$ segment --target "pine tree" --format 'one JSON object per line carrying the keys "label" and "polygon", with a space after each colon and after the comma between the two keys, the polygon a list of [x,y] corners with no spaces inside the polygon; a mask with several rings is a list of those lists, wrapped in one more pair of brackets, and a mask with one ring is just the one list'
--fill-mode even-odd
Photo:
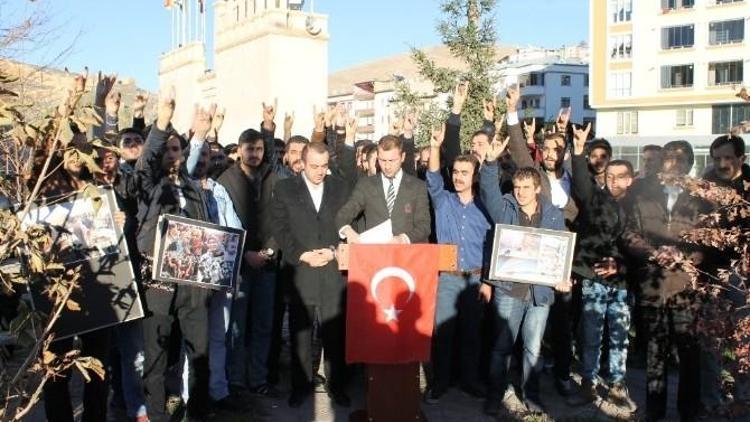
{"label": "pine tree", "polygon": [[[461,143],[464,148],[468,146],[472,134],[481,128],[483,120],[483,105],[485,100],[492,99],[496,80],[492,72],[496,59],[495,55],[496,41],[493,13],[497,0],[441,0],[440,9],[445,18],[436,26],[444,45],[448,47],[453,56],[462,60],[466,65],[464,69],[453,69],[439,66],[421,50],[412,47],[412,58],[417,65],[421,76],[433,83],[435,93],[451,94],[456,84],[462,81],[469,81],[469,96],[463,108],[461,119]],[[429,142],[430,128],[445,118],[445,112],[438,113],[433,101],[429,101],[426,96],[415,94],[409,90],[409,86],[402,86],[397,89],[394,101],[404,106],[426,110],[421,113],[416,137],[417,145]],[[449,97],[447,107],[451,106],[452,101]],[[498,106],[504,103],[499,101]]]}

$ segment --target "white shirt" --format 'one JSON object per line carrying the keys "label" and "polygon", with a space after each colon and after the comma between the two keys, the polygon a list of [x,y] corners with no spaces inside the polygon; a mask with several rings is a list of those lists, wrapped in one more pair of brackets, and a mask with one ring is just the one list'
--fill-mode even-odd
{"label": "white shirt", "polygon": [[566,206],[569,200],[571,184],[570,176],[567,171],[563,171],[563,176],[559,179],[553,176],[548,178],[550,183],[551,195],[551,201],[557,208],[562,209]]}
{"label": "white shirt", "polygon": [[318,185],[313,185],[307,178],[303,171],[302,173],[302,177],[307,187],[313,201],[316,212],[318,212],[322,201],[324,186],[324,182]]}
{"label": "white shirt", "polygon": [[667,195],[667,211],[671,214],[673,208],[679,196],[683,191],[682,187],[676,186],[668,186],[664,185],[664,191]]}
{"label": "white shirt", "polygon": [[[393,179],[394,192],[397,197],[400,186],[401,181],[403,177],[403,171],[399,170]],[[381,173],[381,178],[384,191],[384,196],[387,200],[389,187],[391,182],[386,176]]]}

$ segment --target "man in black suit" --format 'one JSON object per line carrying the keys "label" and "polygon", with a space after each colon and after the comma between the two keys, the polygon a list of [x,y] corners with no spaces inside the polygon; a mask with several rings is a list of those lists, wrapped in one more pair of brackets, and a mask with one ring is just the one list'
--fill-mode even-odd
{"label": "man in black suit", "polygon": [[344,391],[345,373],[344,355],[345,307],[345,283],[338,268],[335,252],[339,239],[334,217],[349,196],[349,185],[341,179],[328,174],[329,156],[325,143],[309,143],[302,151],[304,170],[300,175],[280,181],[276,186],[272,203],[273,233],[283,252],[283,259],[294,268],[293,285],[290,292],[290,328],[292,336],[292,393],[289,399],[290,407],[299,407],[312,391],[312,329],[316,314],[319,320],[328,380],[327,389],[329,395],[337,405],[349,406],[350,401]]}
{"label": "man in black suit", "polygon": [[431,224],[426,186],[424,182],[413,176],[403,173],[402,168],[405,158],[401,138],[389,135],[382,138],[378,144],[378,162],[381,172],[380,174],[359,179],[350,198],[339,211],[336,217],[336,225],[339,229],[339,234],[350,243],[359,243],[359,235],[350,225],[352,220],[363,213],[365,224],[365,231],[391,219],[393,234],[392,243],[427,243],[431,230]]}

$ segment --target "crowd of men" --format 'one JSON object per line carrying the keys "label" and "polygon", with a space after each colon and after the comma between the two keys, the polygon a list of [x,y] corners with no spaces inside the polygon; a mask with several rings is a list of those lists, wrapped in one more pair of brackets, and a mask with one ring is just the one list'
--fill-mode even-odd
{"label": "crowd of men", "polygon": [[[66,160],[64,176],[72,190],[86,183],[110,184],[115,188],[147,317],[81,336],[83,352],[99,359],[109,368],[107,379],[85,384],[83,421],[106,421],[109,386],[114,390],[111,406],[122,406],[133,421],[169,421],[168,396],[179,396],[189,419],[203,420],[215,409],[243,412],[245,393],[277,399],[287,387],[278,385],[283,321],[287,313],[291,344],[291,389],[287,405],[299,408],[322,383],[336,406],[349,406],[350,371],[344,358],[346,276],[338,268],[336,247],[342,242],[358,243],[360,233],[391,219],[394,244],[438,242],[458,245],[458,270],[440,273],[426,404],[435,404],[454,386],[484,401],[484,411],[495,416],[507,410],[512,368],[521,369],[519,397],[530,413],[545,413],[545,400],[540,391],[540,375],[549,361],[557,391],[574,407],[603,399],[632,413],[638,409],[625,384],[631,325],[636,329],[648,376],[643,414],[647,420],[664,419],[667,406],[667,375],[673,346],[679,354],[678,410],[683,421],[691,421],[723,404],[717,355],[700,343],[694,329],[696,299],[688,274],[651,257],[666,251],[685,253],[708,273],[717,267],[716,253],[681,241],[680,233],[696,226],[712,205],[660,180],[657,174],[688,175],[695,161],[691,144],[679,140],[643,149],[642,167],[637,173],[630,162],[613,159],[609,142],[594,138],[590,128],[569,123],[570,111],[563,113],[550,131],[518,118],[519,90],[508,90],[505,118],[496,115],[493,103],[485,104],[485,125],[471,137],[470,151],[462,151],[460,139],[461,112],[468,95],[467,83],[457,85],[448,119],[426,147],[417,150],[414,144],[415,116],[409,114],[378,142],[356,139],[357,125],[342,106],[316,114],[312,137],[292,136],[293,116],[284,117],[283,139],[276,139],[276,106],[264,104],[261,127],[247,129],[236,139],[220,139],[223,111],[196,109],[191,129],[183,134],[171,125],[175,98],[166,94],[159,98],[154,122],[147,129],[143,116],[144,98],[136,99],[133,127],[119,128],[119,99],[110,82],[95,100],[104,117],[103,133],[116,132],[115,146],[99,154],[104,176],[90,176],[76,160]],[[153,247],[159,215],[172,214],[246,230],[241,277],[235,290],[223,292],[152,280]],[[492,230],[497,223],[578,233],[571,280],[555,286],[486,280]],[[746,194],[750,171],[744,163],[746,146],[739,136],[721,136],[710,145],[713,164],[705,178]],[[45,407],[49,421],[73,421],[66,377],[60,377],[45,385]],[[179,387],[169,392],[166,381],[173,366],[178,366]],[[327,376],[317,375],[321,347]],[[572,371],[580,371],[582,384],[572,382]],[[57,351],[72,346],[55,342]]]}

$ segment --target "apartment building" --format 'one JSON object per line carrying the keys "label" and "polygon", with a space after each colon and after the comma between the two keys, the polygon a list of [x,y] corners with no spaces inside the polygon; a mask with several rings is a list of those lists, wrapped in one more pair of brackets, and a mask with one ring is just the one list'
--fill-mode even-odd
{"label": "apartment building", "polygon": [[575,122],[595,122],[596,114],[589,104],[589,82],[588,47],[579,46],[574,49],[567,47],[552,50],[535,48],[519,49],[517,53],[502,59],[495,69],[498,78],[497,91],[501,93],[512,85],[518,85],[521,91],[520,107],[524,118],[535,118],[538,124],[554,122],[561,108],[570,107],[572,112],[571,119]]}
{"label": "apartment building", "polygon": [[616,156],[626,158],[639,165],[639,148],[647,144],[663,144],[672,140],[683,139],[692,143],[696,152],[696,175],[707,165],[708,147],[713,139],[743,121],[750,120],[750,106],[734,96],[740,87],[750,81],[750,53],[747,36],[750,14],[750,0],[590,0],[591,67],[590,72],[590,105],[597,110],[597,135],[607,138],[613,144]]}

